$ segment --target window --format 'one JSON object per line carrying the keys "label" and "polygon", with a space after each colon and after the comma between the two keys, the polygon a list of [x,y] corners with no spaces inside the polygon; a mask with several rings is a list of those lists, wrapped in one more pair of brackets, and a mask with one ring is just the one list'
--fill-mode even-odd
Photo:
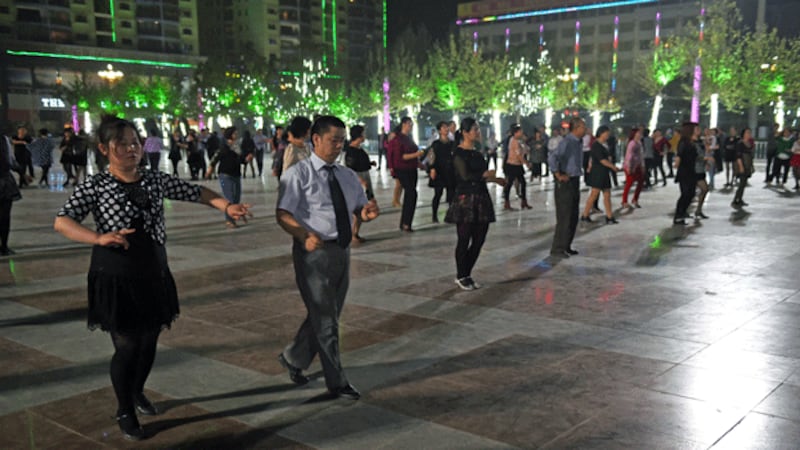
{"label": "window", "polygon": [[580,51],[581,54],[593,54],[594,52],[594,45],[592,44],[586,44],[581,46]]}
{"label": "window", "polygon": [[83,33],[79,33],[75,35],[75,37],[77,41],[88,41],[89,39],[89,38],[88,34]]}
{"label": "window", "polygon": [[271,30],[275,30],[276,28],[275,24],[270,23],[269,25],[268,23],[268,29]]}
{"label": "window", "polygon": [[130,11],[131,9],[131,8],[130,4],[126,3],[120,3],[119,8],[121,10],[126,11]]}
{"label": "window", "polygon": [[122,44],[126,46],[133,46],[133,41],[129,38],[123,38],[122,40]]}
{"label": "window", "polygon": [[189,10],[183,9],[185,10],[181,10],[181,16],[185,18],[190,18],[192,17],[192,13],[191,10]]}
{"label": "window", "polygon": [[110,18],[95,17],[95,27],[97,31],[103,31],[112,32],[112,24]]}
{"label": "window", "polygon": [[639,49],[642,50],[647,50],[651,49],[652,41],[648,39],[649,40],[640,40],[639,43]]}
{"label": "window", "polygon": [[75,22],[78,23],[87,23],[88,21],[87,16],[82,14],[75,16]]}
{"label": "window", "polygon": [[631,51],[633,48],[633,42],[631,41],[624,41],[619,43],[619,51]]}
{"label": "window", "polygon": [[619,28],[620,32],[629,32],[633,31],[634,27],[634,23],[632,22],[624,22],[620,24]]}
{"label": "window", "polygon": [[17,10],[17,21],[24,22],[41,22],[41,16],[40,11],[31,9],[19,8]]}
{"label": "window", "polygon": [[191,35],[193,34],[191,29],[189,28],[184,28],[182,31],[183,35]]}
{"label": "window", "polygon": [[10,11],[8,6],[0,6],[0,14],[9,14]]}
{"label": "window", "polygon": [[121,27],[124,28],[132,28],[132,23],[129,21],[122,21],[121,23]]}
{"label": "window", "polygon": [[669,18],[671,19],[665,19],[661,21],[662,28],[672,28],[676,27],[677,23],[677,19],[673,18]]}
{"label": "window", "polygon": [[641,21],[639,24],[639,29],[643,31],[654,31],[655,27],[655,22],[652,20],[644,20],[646,21]]}

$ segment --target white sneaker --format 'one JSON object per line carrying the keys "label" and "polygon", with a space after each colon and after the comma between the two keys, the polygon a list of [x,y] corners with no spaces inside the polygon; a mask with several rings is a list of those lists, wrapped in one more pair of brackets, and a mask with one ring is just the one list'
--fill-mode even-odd
{"label": "white sneaker", "polygon": [[479,289],[483,286],[472,279],[471,277],[468,277],[469,281],[475,290],[476,289]]}
{"label": "white sneaker", "polygon": [[469,277],[463,277],[465,278],[455,279],[455,283],[463,290],[468,291],[474,290],[475,289],[474,285],[470,283],[470,281]]}

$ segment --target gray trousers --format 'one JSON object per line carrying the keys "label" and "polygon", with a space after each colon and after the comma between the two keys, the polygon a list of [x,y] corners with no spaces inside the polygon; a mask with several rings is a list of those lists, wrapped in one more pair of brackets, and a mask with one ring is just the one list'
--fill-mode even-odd
{"label": "gray trousers", "polygon": [[572,242],[574,238],[578,223],[579,213],[580,188],[579,177],[572,177],[566,182],[555,181],[555,186],[554,197],[556,209],[556,223],[554,237],[551,249],[553,253],[563,252],[571,248]]}
{"label": "gray trousers", "polygon": [[294,241],[292,253],[297,285],[308,313],[293,341],[284,350],[283,354],[290,364],[301,369],[307,369],[315,356],[319,354],[327,388],[333,389],[345,386],[349,383],[343,371],[340,357],[338,320],[344,303],[349,284],[350,250],[342,248],[335,243],[326,243],[322,248],[308,253],[300,242]]}

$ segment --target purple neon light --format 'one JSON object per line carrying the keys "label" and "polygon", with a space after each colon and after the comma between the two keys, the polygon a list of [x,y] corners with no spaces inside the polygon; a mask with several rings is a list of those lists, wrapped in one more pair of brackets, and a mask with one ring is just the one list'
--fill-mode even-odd
{"label": "purple neon light", "polygon": [[71,112],[72,124],[74,132],[77,133],[80,131],[80,125],[78,117],[78,108],[76,104],[75,104],[71,106]]}

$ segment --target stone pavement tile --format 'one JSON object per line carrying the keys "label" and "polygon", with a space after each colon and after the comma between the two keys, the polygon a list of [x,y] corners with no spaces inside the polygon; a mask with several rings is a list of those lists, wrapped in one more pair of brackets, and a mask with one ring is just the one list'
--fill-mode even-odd
{"label": "stone pavement tile", "polygon": [[159,341],[161,345],[167,346],[201,355],[211,355],[233,350],[246,346],[256,344],[263,340],[263,336],[258,334],[224,325],[220,325],[188,317],[181,317],[173,323],[172,328],[168,331],[162,332]]}
{"label": "stone pavement tile", "polygon": [[113,418],[116,406],[113,390],[109,387],[81,394],[34,408],[33,411],[80,435],[85,436],[113,447],[132,448],[172,448],[178,446],[188,448],[212,448],[216,446],[232,448],[225,443],[232,438],[232,443],[249,444],[272,442],[288,446],[295,445],[290,440],[277,437],[269,430],[255,430],[240,422],[226,417],[225,413],[214,413],[189,404],[179,404],[165,408],[163,406],[170,403],[170,399],[153,391],[145,391],[156,406],[162,408],[162,414],[154,417],[140,416],[140,421],[149,437],[143,441],[134,443],[124,440]]}
{"label": "stone pavement tile", "polygon": [[688,366],[725,371],[730,373],[763,380],[780,382],[785,380],[796,370],[800,367],[800,358],[790,358],[763,353],[745,350],[737,346],[723,343],[716,343],[699,352],[684,362]]}
{"label": "stone pavement tile", "polygon": [[712,447],[714,450],[737,449],[745,448],[757,450],[795,449],[800,441],[800,423],[782,418],[758,413],[750,413],[734,428]]}
{"label": "stone pavement tile", "polygon": [[747,409],[753,408],[769,395],[781,382],[769,381],[732,374],[728,371],[717,369],[704,369],[683,365],[679,365],[659,376],[648,385],[649,389],[704,401],[721,408],[729,408],[733,407]]}
{"label": "stone pavement tile", "polygon": [[345,307],[346,315],[342,319],[342,328],[349,326],[382,333],[392,336],[399,336],[414,331],[431,327],[441,323],[441,321],[433,319],[405,314],[400,314],[368,307],[355,305],[350,305]]}
{"label": "stone pavement tile", "polygon": [[583,422],[547,443],[543,448],[617,448],[692,449],[708,448],[738,422],[745,412],[734,409],[720,409],[706,402],[638,388],[632,388],[610,400],[609,406]]}
{"label": "stone pavement tile", "polygon": [[340,449],[367,448],[375,449],[414,448],[437,449],[485,449],[510,448],[502,443],[399,414],[379,408],[362,401],[357,404],[332,407],[315,416],[281,431],[282,435],[317,448]]}
{"label": "stone pavement tile", "polygon": [[0,390],[7,390],[14,387],[6,385],[11,377],[18,378],[29,374],[68,366],[69,362],[57,357],[25,346],[13,341],[0,337]]}
{"label": "stone pavement tile", "polygon": [[786,384],[782,384],[757,406],[753,411],[779,417],[800,423],[800,387]]}
{"label": "stone pavement tile", "polygon": [[15,302],[48,312],[71,312],[79,310],[83,312],[83,317],[86,317],[87,303],[87,289],[85,285],[79,288],[66,289],[34,294],[17,296],[13,298]]}
{"label": "stone pavement tile", "polygon": [[630,385],[647,383],[672,365],[625,355],[596,351],[560,342],[513,336],[440,362],[372,389],[367,398],[370,403],[411,416],[427,420],[517,446],[532,447],[546,443],[603,410],[616,395],[622,395]]}
{"label": "stone pavement tile", "polygon": [[58,251],[44,253],[32,254],[19,254],[9,259],[7,263],[0,265],[0,287],[10,286],[10,285],[31,283],[59,276],[84,275],[88,269],[90,252]]}
{"label": "stone pavement tile", "polygon": [[640,357],[669,362],[678,363],[682,362],[705,348],[705,344],[634,332],[629,332],[609,339],[595,347],[608,351],[622,353]]}
{"label": "stone pavement tile", "polygon": [[769,354],[783,357],[800,359],[800,328],[793,328],[776,329],[767,325],[767,322],[758,322],[752,321],[724,337],[719,342],[727,346],[736,347],[749,351]]}
{"label": "stone pavement tile", "polygon": [[79,434],[74,431],[64,427],[60,424],[30,410],[25,410],[0,417],[0,448],[7,449],[88,449],[102,449],[111,447],[101,442]]}

